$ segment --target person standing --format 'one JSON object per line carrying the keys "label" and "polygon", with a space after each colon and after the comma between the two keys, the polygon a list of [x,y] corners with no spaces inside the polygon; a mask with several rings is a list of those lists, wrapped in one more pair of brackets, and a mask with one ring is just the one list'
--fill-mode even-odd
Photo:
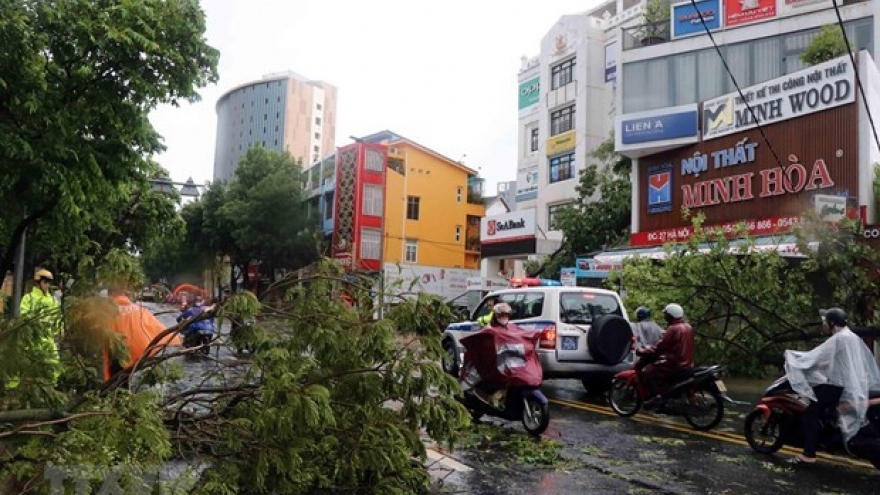
{"label": "person standing", "polygon": [[[24,295],[20,302],[20,317],[25,320],[29,320],[37,325],[36,334],[26,350],[36,360],[43,360],[48,368],[54,384],[57,384],[61,372],[60,359],[57,342],[63,335],[63,328],[59,304],[51,290],[51,285],[54,278],[52,273],[45,269],[40,269],[35,272],[34,279],[35,284],[31,291]],[[8,385],[11,389],[17,387],[19,383],[19,379],[12,379]]]}

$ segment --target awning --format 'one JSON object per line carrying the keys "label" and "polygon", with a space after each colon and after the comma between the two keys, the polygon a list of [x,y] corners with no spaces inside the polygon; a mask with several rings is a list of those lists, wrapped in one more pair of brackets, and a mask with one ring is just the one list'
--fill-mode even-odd
{"label": "awning", "polygon": [[[798,248],[796,236],[788,234],[789,235],[767,236],[755,238],[753,246],[747,246],[747,241],[743,239],[732,240],[728,249],[729,254],[747,254],[755,252],[777,251],[782,257],[795,258],[807,258]],[[609,265],[622,265],[624,260],[631,258],[665,259],[668,255],[664,246],[653,246],[641,248],[624,248],[605,251],[594,256],[594,260],[598,263]],[[707,253],[711,251],[713,243],[702,243],[697,250],[701,253]],[[816,250],[818,242],[809,242],[809,249]],[[672,253],[680,252],[682,248],[673,245]]]}

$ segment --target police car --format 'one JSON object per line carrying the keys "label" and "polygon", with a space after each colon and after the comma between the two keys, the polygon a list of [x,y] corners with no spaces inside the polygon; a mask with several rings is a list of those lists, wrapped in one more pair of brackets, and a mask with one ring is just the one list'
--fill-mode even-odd
{"label": "police car", "polygon": [[562,378],[580,379],[589,394],[600,394],[606,392],[615,373],[633,367],[632,332],[627,313],[618,294],[612,291],[594,288],[563,286],[557,281],[542,279],[515,279],[511,283],[516,287],[490,292],[480,303],[467,321],[450,324],[445,330],[442,342],[445,353],[442,366],[447,373],[457,375],[464,353],[460,339],[481,329],[476,319],[490,312],[486,302],[491,299],[509,304],[513,312],[510,319],[523,329],[542,333],[538,351],[545,379]]}

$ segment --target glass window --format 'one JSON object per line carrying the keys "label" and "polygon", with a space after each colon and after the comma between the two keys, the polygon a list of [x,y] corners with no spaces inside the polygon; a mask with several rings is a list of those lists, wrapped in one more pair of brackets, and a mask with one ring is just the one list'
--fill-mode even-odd
{"label": "glass window", "polygon": [[717,53],[713,50],[701,50],[697,55],[698,73],[701,75],[698,79],[698,101],[707,100],[723,94],[726,86],[726,82],[729,77],[726,72]]}
{"label": "glass window", "polygon": [[674,57],[672,61],[673,67],[673,73],[676,79],[673,88],[674,105],[682,105],[696,102],[697,87],[696,78],[696,54],[692,52],[678,55]]}
{"label": "glass window", "polygon": [[381,172],[383,171],[383,166],[384,158],[382,153],[376,150],[372,149],[367,149],[365,155],[365,169],[370,171]]}
{"label": "glass window", "polygon": [[657,109],[671,106],[672,102],[672,98],[670,89],[669,72],[670,61],[665,58],[658,58],[660,59],[649,60],[647,64],[648,78],[646,82],[647,88],[647,109]]}
{"label": "glass window", "polygon": [[574,153],[554,157],[549,160],[549,182],[553,183],[570,179],[574,177]]}
{"label": "glass window", "polygon": [[571,58],[552,67],[551,72],[551,89],[556,89],[565,85],[573,81],[573,73],[575,65],[575,58]]}
{"label": "glass window", "polygon": [[405,261],[409,263],[418,263],[418,241],[413,239],[407,239],[405,249]]}
{"label": "glass window", "polygon": [[[752,60],[750,55],[751,43],[739,43],[741,44],[729,45],[723,49],[727,63],[738,85],[742,88],[753,85],[755,82],[752,76],[751,64]],[[728,74],[726,91],[732,92],[736,91],[736,87],[733,83]]]}
{"label": "glass window", "polygon": [[509,304],[512,309],[511,320],[519,320],[529,318],[537,318],[543,316],[543,310],[545,293],[541,292],[519,292],[502,294],[498,298],[499,302],[503,302]]}
{"label": "glass window", "polygon": [[533,128],[530,132],[530,151],[534,152],[538,150],[539,144],[539,128]]}
{"label": "glass window", "polygon": [[582,292],[560,293],[560,316],[562,322],[572,324],[590,324],[596,317],[604,315],[613,315],[624,316],[616,298],[610,295]]}
{"label": "glass window", "polygon": [[574,126],[575,106],[571,105],[551,113],[551,136],[572,130]]}
{"label": "glass window", "polygon": [[781,40],[777,37],[767,39],[757,40],[752,44],[753,54],[752,60],[753,68],[753,81],[758,82],[767,81],[778,77],[782,75],[782,67]]}
{"label": "glass window", "polygon": [[334,197],[330,195],[326,195],[324,198],[324,220],[328,220],[332,219],[334,202]]}
{"label": "glass window", "polygon": [[364,186],[363,210],[365,215],[374,216],[383,216],[383,190],[382,186],[376,185],[368,185],[370,184]]}
{"label": "glass window", "polygon": [[407,220],[419,220],[420,212],[420,198],[416,196],[407,196]]}
{"label": "glass window", "polygon": [[381,239],[382,235],[381,230],[364,228],[361,231],[361,244],[360,255],[361,259],[376,260],[381,259]]}
{"label": "glass window", "polygon": [[319,117],[315,117],[315,124],[317,125],[321,125],[321,118]]}
{"label": "glass window", "polygon": [[322,105],[321,103],[317,103],[316,105],[316,109],[320,111],[321,109],[322,111]]}
{"label": "glass window", "polygon": [[456,199],[457,203],[461,203],[462,202],[463,194],[463,188],[459,185],[456,190]]}
{"label": "glass window", "polygon": [[558,230],[558,226],[556,224],[556,216],[560,209],[570,205],[570,203],[561,203],[563,204],[548,205],[548,222],[547,224],[550,230]]}
{"label": "glass window", "polygon": [[648,88],[647,67],[647,62],[642,61],[625,64],[623,67],[623,99],[624,113],[631,113],[643,111],[647,108],[648,96],[650,92]]}
{"label": "glass window", "polygon": [[461,237],[462,227],[460,226],[456,226],[455,229],[455,242],[458,243],[461,241]]}

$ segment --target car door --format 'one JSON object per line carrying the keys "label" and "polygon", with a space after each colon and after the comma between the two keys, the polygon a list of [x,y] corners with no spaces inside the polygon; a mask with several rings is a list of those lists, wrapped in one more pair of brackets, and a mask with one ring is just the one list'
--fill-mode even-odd
{"label": "car door", "polygon": [[559,296],[559,322],[557,326],[557,357],[559,361],[594,361],[593,357],[590,352],[587,337],[594,319],[602,315],[611,314],[622,316],[622,309],[616,297],[609,294],[586,291],[560,291]]}

